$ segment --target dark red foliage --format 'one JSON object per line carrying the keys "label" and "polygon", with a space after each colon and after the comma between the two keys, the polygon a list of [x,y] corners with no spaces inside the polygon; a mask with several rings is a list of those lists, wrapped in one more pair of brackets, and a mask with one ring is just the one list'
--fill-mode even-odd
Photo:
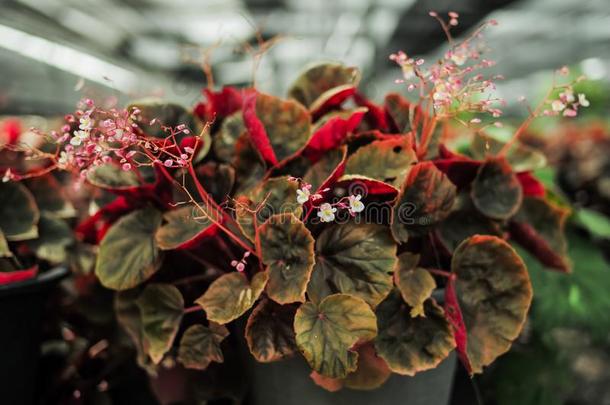
{"label": "dark red foliage", "polygon": [[375,128],[381,131],[385,132],[389,132],[389,127],[387,118],[384,109],[366,98],[365,96],[357,92],[354,95],[354,100],[357,105],[368,108],[368,110],[364,117],[364,118],[367,123],[371,128]]}
{"label": "dark red foliage", "polygon": [[251,92],[244,97],[243,110],[243,115],[244,123],[250,136],[251,141],[262,157],[270,166],[277,165],[278,161],[264,127],[262,123],[257,116],[256,109],[256,101],[257,93]]}
{"label": "dark red foliage", "polygon": [[538,259],[541,263],[548,267],[557,271],[566,273],[570,272],[570,267],[565,258],[555,252],[554,250],[529,223],[511,221],[509,224],[510,237]]}
{"label": "dark red foliage", "polygon": [[545,197],[546,191],[544,185],[529,172],[524,172],[520,173],[517,173],[517,178],[522,186],[524,196],[539,197]]}
{"label": "dark red foliage", "polygon": [[467,333],[462,314],[458,301],[455,289],[455,277],[450,277],[445,288],[445,311],[446,317],[453,329],[456,345],[456,350],[459,358],[468,373],[472,375],[472,368],[467,353]]}
{"label": "dark red foliage", "polygon": [[303,151],[303,155],[309,159],[313,163],[317,162],[325,153],[340,146],[343,142],[349,133],[353,132],[359,125],[365,114],[363,111],[357,111],[348,118],[339,116],[331,118],[314,133]]}

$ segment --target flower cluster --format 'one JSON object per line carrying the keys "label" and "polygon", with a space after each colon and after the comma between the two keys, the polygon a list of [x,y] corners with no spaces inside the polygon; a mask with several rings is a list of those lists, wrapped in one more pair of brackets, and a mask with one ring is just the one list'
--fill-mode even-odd
{"label": "flower cluster", "polygon": [[503,113],[497,105],[504,105],[504,100],[490,96],[488,93],[496,89],[494,81],[504,79],[501,75],[486,76],[479,71],[495,66],[495,62],[482,57],[483,47],[481,32],[487,25],[495,25],[496,21],[491,21],[484,25],[472,35],[459,43],[454,43],[450,33],[450,28],[458,25],[459,14],[453,12],[449,12],[449,21],[445,22],[434,11],[429,14],[437,19],[443,28],[452,47],[445,53],[444,57],[428,67],[424,66],[425,61],[421,59],[413,59],[402,51],[391,55],[390,58],[400,66],[404,77],[396,81],[400,83],[406,83],[409,91],[420,89],[420,98],[424,99],[430,97],[431,104],[435,112],[451,116],[461,112],[476,112],[489,113],[494,117],[498,117]]}
{"label": "flower cluster", "polygon": [[[58,150],[52,158],[58,168],[77,172],[84,178],[91,169],[106,163],[117,163],[124,171],[129,171],[138,166],[144,166],[156,163],[169,167],[186,167],[196,150],[191,147],[178,148],[175,137],[179,134],[190,134],[190,130],[183,123],[174,128],[161,126],[167,134],[166,139],[152,139],[143,132],[139,124],[142,120],[140,108],[134,107],[124,109],[114,108],[106,109],[99,107],[90,98],[79,101],[78,108],[74,114],[65,115],[65,123],[60,131],[51,131],[50,136]],[[157,119],[153,119],[148,125],[155,125]]]}
{"label": "flower cluster", "polygon": [[[341,199],[337,202],[332,204],[327,202],[321,204],[318,208],[317,216],[319,217],[321,222],[333,222],[338,208],[347,209],[350,215],[354,216],[358,213],[363,211],[365,207],[361,199],[363,195],[350,195]],[[313,202],[322,198],[322,195],[318,193],[311,194],[312,185],[304,182],[301,187],[297,191],[297,202],[302,205],[309,201]]]}
{"label": "flower cluster", "polygon": [[576,96],[574,93],[572,86],[567,86],[559,95],[558,99],[548,102],[551,106],[551,110],[546,110],[542,113],[548,116],[561,114],[565,117],[576,117],[578,113],[578,109],[581,107],[586,108],[591,104],[587,99],[585,94],[580,93]]}
{"label": "flower cluster", "polygon": [[239,272],[243,272],[245,269],[246,263],[246,259],[250,256],[250,252],[249,251],[245,251],[242,257],[239,261],[235,260],[232,260],[230,264],[233,267]]}

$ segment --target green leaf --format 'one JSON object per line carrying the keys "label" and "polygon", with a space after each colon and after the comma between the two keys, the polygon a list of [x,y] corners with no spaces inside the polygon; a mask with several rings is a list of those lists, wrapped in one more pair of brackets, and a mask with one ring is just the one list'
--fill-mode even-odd
{"label": "green leaf", "polygon": [[565,222],[570,212],[568,208],[557,205],[543,198],[525,197],[518,213],[511,220],[510,227],[511,237],[535,255],[545,266],[565,272],[570,272],[571,264],[567,255],[567,244],[564,233]]}
{"label": "green leaf", "polygon": [[421,316],[425,316],[424,309],[424,302],[429,298],[436,287],[436,282],[430,273],[426,270],[420,267],[411,267],[412,258],[413,254],[407,253],[403,253],[399,258],[399,263],[394,274],[395,283],[402,296],[403,300],[411,307],[411,311],[410,315],[413,317]]}
{"label": "green leaf", "polygon": [[293,326],[296,309],[294,306],[286,305],[280,305],[268,299],[262,299],[251,313],[246,326],[245,335],[249,349],[256,360],[264,363],[277,361],[292,356],[297,350]]}
{"label": "green leaf", "polygon": [[579,208],[575,213],[574,220],[588,231],[595,237],[601,238],[610,239],[610,219],[604,215],[596,211],[585,208]]}
{"label": "green leaf", "polygon": [[[261,226],[267,219],[276,214],[282,214],[291,213],[300,218],[302,211],[302,206],[296,201],[298,185],[298,182],[291,179],[287,176],[268,179],[264,182],[247,196],[242,196],[238,197],[236,207],[236,218],[239,225],[245,235],[253,241],[255,237],[255,224]],[[253,211],[257,210],[256,219]]]}
{"label": "green leaf", "polygon": [[213,141],[213,149],[217,157],[224,162],[230,162],[235,155],[235,149],[239,138],[246,130],[243,119],[241,110],[239,110],[230,115],[223,120],[219,130],[214,136]]}
{"label": "green leaf", "polygon": [[67,249],[74,243],[74,237],[71,229],[67,222],[51,213],[47,212],[42,212],[38,226],[39,235],[37,239],[27,241],[27,245],[31,248],[39,259],[46,260],[53,264],[65,263],[68,257]]}
{"label": "green leaf", "polygon": [[105,287],[117,290],[123,290],[135,287],[148,279],[157,271],[160,264],[159,250],[154,237],[157,230],[161,223],[162,217],[160,212],[152,208],[147,208],[134,211],[124,216],[114,223],[101,241],[95,271],[96,276]]}
{"label": "green leaf", "polygon": [[479,169],[476,177],[472,185],[472,189],[471,194],[473,202],[477,209],[486,216],[493,219],[502,220],[507,219],[516,213],[522,201],[523,193],[520,183],[510,166],[504,158],[488,158]]}
{"label": "green leaf", "polygon": [[62,186],[53,175],[49,174],[44,176],[29,178],[25,183],[27,187],[35,198],[38,208],[42,211],[50,212],[61,218],[70,218],[76,216],[76,211],[74,207],[67,197]]}
{"label": "green leaf", "polygon": [[34,198],[28,189],[20,183],[11,181],[9,182],[0,183],[0,228],[8,241],[20,241],[30,239],[37,237],[37,224],[39,220],[40,213]]}
{"label": "green leaf", "polygon": [[392,371],[399,374],[412,376],[419,372],[434,368],[449,355],[455,346],[455,341],[449,324],[445,318],[443,309],[431,298],[424,303],[424,310],[425,316],[413,318],[410,313],[413,309],[404,303],[399,292],[395,290],[377,307],[376,313],[379,331],[375,343],[378,355],[385,360]]}
{"label": "green leaf", "polygon": [[87,181],[94,186],[107,189],[126,189],[139,186],[141,185],[140,181],[135,170],[124,170],[116,164],[106,163],[95,167],[87,172]]}
{"label": "green leaf", "polygon": [[416,105],[410,103],[398,93],[390,93],[386,95],[384,102],[386,113],[394,121],[399,132],[406,133],[412,130],[411,125],[411,120],[416,121],[416,111],[415,109]]}
{"label": "green leaf", "polygon": [[138,289],[119,291],[115,296],[114,303],[114,308],[116,316],[118,322],[133,342],[137,353],[137,361],[139,365],[149,371],[154,372],[154,367],[144,348],[144,334],[142,326],[142,318],[140,309],[137,303],[137,299],[140,293]]}
{"label": "green leaf", "polygon": [[302,304],[296,314],[294,324],[297,345],[312,368],[317,372],[325,376],[335,378],[342,378],[357,368],[357,362],[358,354],[351,348],[357,341],[369,341],[377,335],[377,328],[375,315],[366,302],[359,298],[344,294],[335,294],[327,297],[321,301],[319,305],[309,302]]}
{"label": "green leaf", "polygon": [[184,302],[180,291],[174,286],[167,284],[148,284],[137,299],[137,305],[140,311],[142,322],[142,327],[144,343],[144,350],[150,357],[155,364],[159,364],[167,351],[171,348],[182,319],[184,308]]}
{"label": "green leaf", "polygon": [[398,188],[404,183],[404,180],[410,169],[417,161],[417,157],[413,148],[412,137],[407,136],[392,139],[378,140],[360,148],[348,158],[345,170],[345,174],[359,174],[391,184]]}
{"label": "green leaf", "polygon": [[300,104],[292,100],[284,100],[277,97],[262,93],[259,93],[256,98],[256,115],[263,125],[264,129],[278,161],[280,161],[292,155],[305,146],[311,135],[311,118],[307,110]]}
{"label": "green leaf", "polygon": [[392,274],[396,261],[396,246],[386,226],[371,224],[359,224],[352,221],[342,225],[334,224],[324,230],[316,240],[316,261],[312,277],[307,290],[309,299],[315,302],[320,302],[325,296],[338,292],[355,296],[364,299],[370,306],[375,306],[382,301],[392,288]]}
{"label": "green leaf", "polygon": [[266,291],[269,297],[280,304],[305,301],[305,294],[314,264],[314,240],[309,231],[303,223],[291,213],[275,215],[269,218],[259,229],[259,236],[263,262],[267,267],[269,275]]}
{"label": "green leaf", "polygon": [[158,247],[163,250],[170,250],[179,248],[191,242],[202,235],[213,231],[214,225],[207,215],[202,213],[197,206],[190,204],[164,213],[163,217],[166,223],[157,229],[155,237]]}
{"label": "green leaf", "polygon": [[474,372],[482,372],[483,367],[489,365],[500,355],[506,352],[521,332],[532,297],[532,290],[526,267],[522,260],[506,241],[494,236],[475,235],[462,243],[454,252],[451,267],[457,277],[456,290],[467,333],[467,354]]}
{"label": "green leaf", "polygon": [[203,295],[195,301],[199,305],[205,310],[208,320],[221,324],[225,324],[239,317],[252,307],[262,292],[267,282],[267,272],[260,272],[254,275],[251,282],[247,278],[245,274],[237,272],[231,272],[223,275],[214,281]]}
{"label": "green leaf", "polygon": [[445,175],[431,162],[421,162],[412,167],[403,185],[394,205],[391,229],[395,239],[400,242],[406,242],[410,236],[418,236],[426,233],[432,227],[446,218],[450,212],[456,196],[456,188]]}
{"label": "green leaf", "polygon": [[485,234],[499,236],[503,235],[499,223],[483,215],[475,207],[468,192],[463,192],[459,194],[453,209],[449,216],[439,224],[438,229],[440,238],[445,246],[452,251],[464,240],[476,234]]}
{"label": "green leaf", "polygon": [[312,185],[312,191],[317,191],[334,172],[343,160],[346,154],[346,147],[341,147],[329,151],[323,155],[321,159],[309,168],[303,179],[303,181]]}
{"label": "green leaf", "polygon": [[221,342],[229,335],[229,331],[224,326],[212,323],[207,327],[199,324],[191,326],[185,331],[181,339],[178,354],[178,361],[186,367],[190,369],[205,370],[211,362],[222,363],[224,358],[221,348]]}
{"label": "green leaf", "polygon": [[313,111],[318,109],[339,92],[350,88],[357,87],[360,80],[360,74],[357,68],[349,67],[339,63],[323,62],[318,64],[310,66],[300,75],[292,85],[288,93],[290,97],[295,99],[308,108]]}
{"label": "green leaf", "polygon": [[[531,171],[543,168],[547,165],[547,160],[544,154],[528,146],[516,142],[507,153],[506,158],[509,164],[515,172]],[[475,159],[483,160],[489,157],[496,156],[500,151],[504,147],[505,143],[491,136],[479,133],[474,136],[471,146],[471,151]]]}

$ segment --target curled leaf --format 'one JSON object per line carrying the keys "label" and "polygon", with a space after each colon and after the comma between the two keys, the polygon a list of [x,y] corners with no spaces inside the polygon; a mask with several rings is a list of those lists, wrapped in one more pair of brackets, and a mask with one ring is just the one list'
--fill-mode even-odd
{"label": "curled leaf", "polygon": [[403,185],[394,205],[391,228],[394,238],[400,242],[405,242],[409,239],[409,235],[420,235],[426,232],[449,215],[456,196],[456,188],[442,172],[431,162],[421,162],[412,167]]}
{"label": "curled leaf", "polygon": [[[414,267],[401,265],[407,261],[411,261],[412,254],[408,253],[403,253],[399,258],[399,263],[394,273],[394,277],[395,283],[402,296],[403,300],[411,307],[411,317],[425,316],[424,309],[424,303],[431,295],[436,286],[436,282],[430,273],[426,270],[420,267]],[[403,260],[402,256],[407,256]]]}
{"label": "curled leaf", "polygon": [[217,279],[209,286],[207,291],[199,298],[195,302],[203,308],[206,313],[208,320],[221,324],[225,324],[239,317],[252,307],[262,292],[267,282],[267,272],[260,272],[254,275],[251,282],[247,278],[245,274],[238,272],[231,272],[223,275]]}
{"label": "curled leaf", "polygon": [[144,350],[150,357],[155,364],[159,364],[165,354],[171,347],[178,330],[183,314],[184,306],[184,302],[181,294],[177,288],[168,284],[148,284],[137,299],[136,303],[140,311],[141,317],[141,325],[143,334]]}
{"label": "curled leaf", "polygon": [[160,212],[152,207],[134,211],[124,216],[112,225],[100,243],[99,252],[96,264],[95,273],[104,287],[120,290],[132,288],[149,279],[157,270],[160,263],[159,250],[155,240],[155,234],[161,223],[162,217]]}
{"label": "curled leaf", "polygon": [[454,253],[451,267],[457,278],[455,286],[458,299],[467,333],[467,353],[473,372],[477,373],[510,348],[512,341],[516,339],[521,331],[532,299],[532,289],[526,267],[522,260],[506,241],[494,236],[476,235],[462,242]]}
{"label": "curled leaf", "polygon": [[297,311],[294,322],[297,345],[312,368],[317,372],[327,377],[336,378],[342,378],[357,368],[357,362],[358,354],[350,348],[358,341],[369,341],[377,335],[377,328],[375,315],[368,305],[362,299],[344,294],[333,294],[320,301],[319,305],[309,302],[302,304]]}
{"label": "curled leaf", "polygon": [[430,369],[435,367],[448,356],[455,346],[454,340],[450,325],[445,318],[443,309],[431,298],[424,303],[425,316],[413,318],[410,314],[411,308],[402,301],[400,293],[395,290],[376,309],[379,331],[375,343],[378,355],[385,360],[392,371],[399,374],[413,376],[418,372]]}
{"label": "curled leaf", "polygon": [[382,301],[392,288],[392,274],[396,261],[396,244],[392,239],[387,227],[374,224],[358,224],[354,221],[339,225],[333,225],[325,229],[316,240],[316,263],[307,291],[309,298],[315,302],[320,302],[325,296],[338,292],[362,298],[371,306],[375,306]]}
{"label": "curled leaf", "polygon": [[30,239],[37,237],[38,233],[37,226],[39,219],[40,213],[33,195],[30,192],[23,184],[13,181],[0,183],[0,228],[8,241],[18,241]]}
{"label": "curled leaf", "polygon": [[186,368],[201,370],[205,370],[211,362],[221,363],[225,360],[220,346],[222,341],[229,335],[229,331],[224,326],[211,323],[208,327],[198,324],[190,326],[184,333],[181,339],[178,354],[178,361],[183,364]]}
{"label": "curled leaf", "polygon": [[257,361],[265,363],[277,361],[290,356],[297,351],[294,331],[293,326],[296,309],[294,306],[286,305],[280,305],[269,299],[262,299],[257,305],[251,313],[246,326],[245,335],[248,346],[250,351]]}
{"label": "curled leaf", "polygon": [[518,179],[505,159],[501,158],[488,158],[479,169],[476,177],[472,185],[472,199],[474,204],[479,211],[488,217],[499,220],[507,219],[516,213],[522,201],[523,191]]}
{"label": "curled leaf", "polygon": [[291,213],[273,215],[259,228],[260,247],[262,252],[262,261],[266,265],[269,276],[266,291],[269,297],[280,304],[305,301],[305,293],[314,265],[314,240],[309,231],[302,222]]}

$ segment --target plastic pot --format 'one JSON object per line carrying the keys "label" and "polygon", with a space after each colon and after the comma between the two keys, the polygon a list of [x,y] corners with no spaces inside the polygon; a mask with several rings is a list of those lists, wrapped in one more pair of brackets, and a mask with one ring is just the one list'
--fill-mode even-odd
{"label": "plastic pot", "polygon": [[449,357],[442,362],[437,368],[427,371],[418,373],[413,377],[402,376],[394,374],[380,388],[370,391],[351,390],[345,388],[337,392],[329,392],[316,385],[308,375],[311,371],[303,358],[299,356],[288,360],[272,363],[263,364],[259,363],[252,364],[252,384],[248,401],[248,405],[403,405],[448,405],[450,397],[453,378],[456,367],[456,357],[453,352]]}
{"label": "plastic pot", "polygon": [[42,323],[42,319],[49,294],[61,279],[68,275],[68,269],[59,267],[43,273],[37,277],[29,280],[0,286],[0,403],[15,405],[19,404],[29,405],[34,403],[36,391],[36,379],[39,356]]}

